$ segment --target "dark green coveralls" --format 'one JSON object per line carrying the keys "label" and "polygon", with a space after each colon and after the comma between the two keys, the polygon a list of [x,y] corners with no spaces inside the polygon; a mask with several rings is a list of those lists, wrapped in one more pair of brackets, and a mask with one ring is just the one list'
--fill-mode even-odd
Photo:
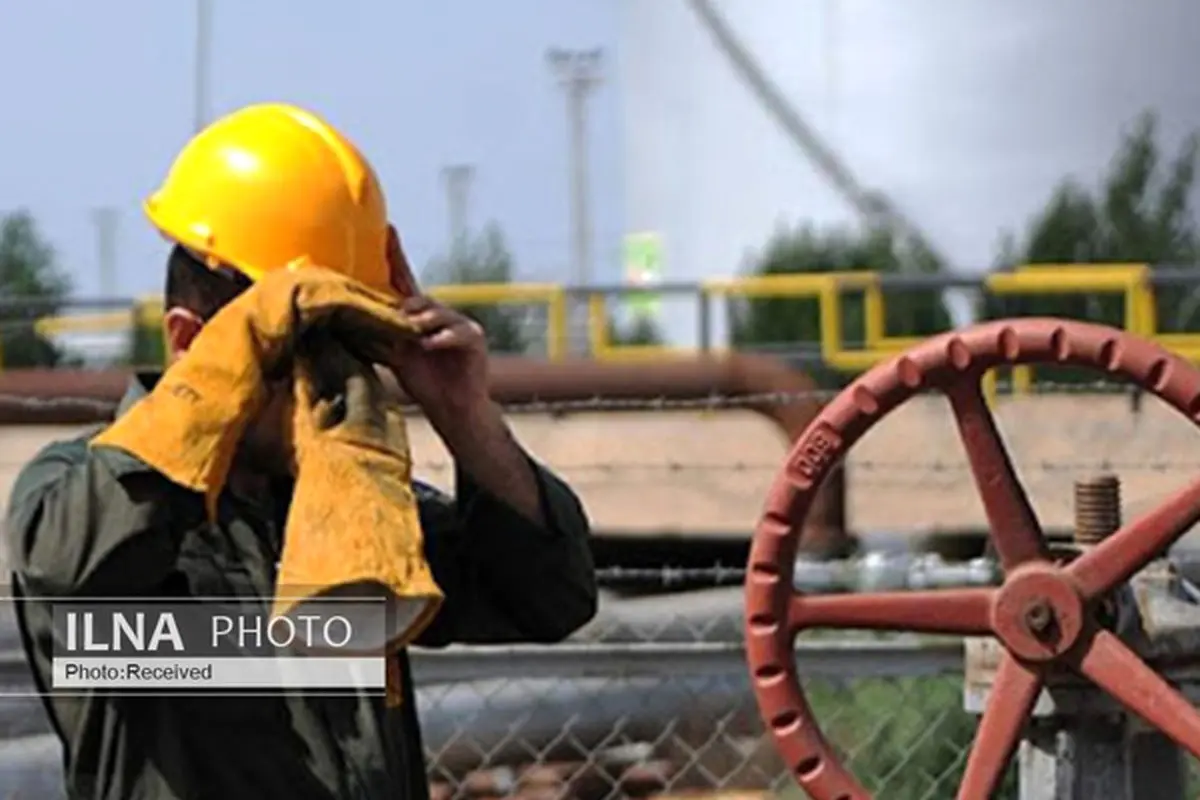
{"label": "dark green coveralls", "polygon": [[[293,694],[268,697],[47,697],[44,704],[64,748],[68,796],[99,800],[238,799],[325,800],[340,798],[423,800],[429,795],[407,658],[401,654],[405,694],[401,708],[386,709],[382,697],[306,697]],[[51,684],[51,603],[53,597],[154,596],[271,597],[290,489],[284,486],[271,497],[246,498],[228,491],[220,498],[217,523],[207,524],[201,497],[176,485],[130,455],[114,449],[87,449],[88,436],[47,446],[21,473],[14,486],[7,523],[14,590],[27,599],[16,604],[22,636],[40,692]],[[453,643],[556,642],[569,635],[595,615],[597,595],[585,513],[570,487],[535,463],[547,527],[529,521],[458,473],[455,499],[424,485],[416,485],[428,559],[445,598],[441,611],[416,643],[426,647]],[[135,379],[121,407],[125,409],[151,388],[155,375]]]}

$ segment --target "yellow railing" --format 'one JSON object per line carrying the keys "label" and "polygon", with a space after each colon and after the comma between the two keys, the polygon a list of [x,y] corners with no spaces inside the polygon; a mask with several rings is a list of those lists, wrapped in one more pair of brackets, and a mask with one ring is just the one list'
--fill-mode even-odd
{"label": "yellow railing", "polygon": [[[471,306],[505,304],[545,305],[547,312],[547,325],[546,338],[547,356],[552,359],[561,358],[567,351],[567,325],[566,292],[563,286],[555,284],[496,284],[481,283],[429,287],[428,293],[443,303],[456,306]],[[91,314],[62,315],[40,319],[34,325],[36,331],[44,337],[81,332],[91,333],[127,330],[133,325],[160,325],[164,301],[159,297],[139,298],[132,310]]]}
{"label": "yellow railing", "polygon": [[[818,304],[821,355],[823,360],[836,369],[849,372],[861,371],[919,340],[886,336],[884,328],[885,311],[878,273],[864,271],[773,275],[712,279],[698,285],[697,290],[701,303],[720,298],[763,299],[814,299]],[[692,350],[662,346],[613,344],[609,336],[609,314],[607,293],[593,292],[588,297],[590,351],[596,358],[606,360],[646,359],[690,355]],[[842,300],[846,291],[862,291],[865,303],[864,339],[866,347],[862,349],[846,348],[842,336]]]}
{"label": "yellow railing", "polygon": [[128,310],[90,314],[72,314],[41,318],[34,323],[34,329],[38,334],[47,337],[76,333],[101,333],[128,330],[135,320],[137,312],[135,307]]}
{"label": "yellow railing", "polygon": [[546,354],[549,359],[556,360],[562,358],[568,351],[568,332],[566,290],[559,284],[506,283],[484,284],[486,283],[433,286],[428,289],[428,294],[445,304],[457,307],[502,304],[544,305],[547,310],[546,335]]}
{"label": "yellow railing", "polygon": [[[701,303],[724,298],[805,298],[817,301],[821,359],[835,370],[856,374],[920,341],[916,338],[887,336],[885,300],[880,273],[869,271],[842,271],[838,272],[722,278],[702,282],[694,288]],[[1200,361],[1200,334],[1170,334],[1158,332],[1150,268],[1144,264],[1062,265],[1027,265],[1010,272],[987,275],[980,280],[984,290],[998,296],[1033,296],[1055,294],[1114,294],[1124,297],[1124,327],[1132,333],[1155,341],[1191,360]],[[546,306],[547,357],[558,360],[568,352],[567,289],[557,284],[496,284],[440,285],[429,290],[433,296],[451,305],[534,304]],[[692,351],[660,346],[622,345],[610,341],[608,301],[613,290],[586,290],[590,351],[595,358],[605,360],[642,360],[687,355]],[[58,316],[37,321],[36,329],[45,335],[127,329],[131,323],[156,324],[162,315],[161,299],[141,300],[132,312]],[[863,347],[848,347],[843,340],[843,299],[858,292],[864,299]],[[1014,392],[1026,390],[1031,382],[1031,370],[1019,367],[1012,371]],[[994,392],[995,374],[988,375],[989,392]]]}
{"label": "yellow railing", "polygon": [[[821,355],[824,362],[840,371],[855,372],[868,368],[891,352],[884,334],[882,297],[878,290],[878,279],[876,273],[847,271],[808,274],[755,276],[743,278],[728,278],[709,281],[701,285],[705,297],[736,297],[746,299],[794,298],[816,299],[818,304]],[[850,349],[845,346],[842,335],[842,301],[845,291],[864,291],[868,308],[865,314],[865,349]]]}
{"label": "yellow railing", "polygon": [[[818,300],[821,359],[831,367],[846,372],[860,372],[920,342],[920,338],[888,336],[886,332],[886,312],[880,274],[869,270],[809,274],[754,276],[706,281],[697,288],[702,302],[712,297],[769,298],[808,298]],[[1148,264],[1040,264],[1021,266],[1012,272],[991,274],[983,278],[982,285],[989,293],[1000,296],[1032,296],[1054,294],[1118,294],[1124,298],[1125,312],[1124,329],[1154,341],[1190,360],[1200,361],[1200,333],[1170,334],[1157,331],[1156,304]],[[592,351],[597,358],[612,359],[680,354],[680,350],[658,347],[613,345],[608,338],[608,311],[605,295],[592,294],[589,305]],[[849,292],[861,292],[864,299],[863,348],[847,348],[842,338],[842,301]],[[1032,368],[1020,365],[1011,370],[1013,393],[1025,393],[1032,385]],[[985,391],[989,397],[995,397],[997,374],[993,369],[985,378]]]}
{"label": "yellow railing", "polygon": [[[985,277],[983,284],[987,291],[996,296],[1028,296],[1074,294],[1118,294],[1124,297],[1125,313],[1125,330],[1153,339],[1157,325],[1154,299],[1148,264],[1115,264],[1093,265],[1067,264],[1038,264],[1022,266],[1010,273],[994,273]],[[1032,385],[1032,369],[1026,365],[1014,367],[1011,372],[1013,393],[1027,393]],[[986,392],[994,397],[996,372],[992,371],[987,377]]]}

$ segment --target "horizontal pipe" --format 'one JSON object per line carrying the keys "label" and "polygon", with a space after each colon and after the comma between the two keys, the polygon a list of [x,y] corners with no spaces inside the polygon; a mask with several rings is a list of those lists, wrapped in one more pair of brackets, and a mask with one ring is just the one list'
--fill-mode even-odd
{"label": "horizontal pipe", "polygon": [[[671,359],[647,369],[645,364],[596,362],[584,359],[557,362],[513,357],[494,357],[490,365],[492,398],[503,404],[586,401],[593,399],[654,399],[679,400],[779,393],[814,395],[812,401],[795,404],[764,403],[756,408],[776,422],[789,439],[795,439],[819,409],[818,386],[808,376],[768,356],[736,354],[726,356]],[[59,403],[66,410],[46,415],[55,424],[83,424],[107,421],[112,411],[102,411],[104,403],[116,404],[127,389],[130,373],[124,370],[15,369],[0,371],[0,397]],[[36,409],[8,400],[0,403],[0,424],[22,424]],[[394,381],[387,380],[396,397],[406,400]],[[72,406],[69,401],[85,401]]]}
{"label": "horizontal pipe", "polygon": [[[646,363],[600,362],[584,358],[555,361],[510,357],[495,357],[490,364],[491,394],[500,404],[517,404],[634,399],[677,400],[761,396],[762,400],[745,406],[771,421],[790,442],[796,441],[821,409],[818,386],[808,375],[768,356],[749,354],[724,354],[663,360],[649,368]],[[103,423],[111,418],[114,405],[126,390],[129,373],[124,371],[0,370],[0,424],[74,424]],[[836,546],[845,531],[845,493],[843,472],[837,469],[819,493],[805,523],[801,547],[821,550]],[[384,377],[395,397],[406,399],[390,374]],[[777,402],[778,394],[801,398],[793,402]]]}
{"label": "horizontal pipe", "polygon": [[983,283],[980,277],[959,274],[879,273],[879,285],[881,289],[900,291],[957,289],[979,289],[983,287]]}
{"label": "horizontal pipe", "polygon": [[571,637],[573,642],[603,643],[655,643],[740,642],[743,637],[744,591],[740,585],[664,595],[659,594],[626,599],[602,596],[596,617]]}
{"label": "horizontal pipe", "polygon": [[[602,598],[597,616],[572,638],[578,641],[613,642],[720,642],[741,641],[743,620],[743,590],[739,585],[671,594],[624,599]],[[986,558],[949,562],[937,554],[877,553],[854,559],[821,561],[805,559],[797,561],[793,574],[793,584],[797,591],[809,594],[918,590],[999,585],[1001,574],[998,564]]]}

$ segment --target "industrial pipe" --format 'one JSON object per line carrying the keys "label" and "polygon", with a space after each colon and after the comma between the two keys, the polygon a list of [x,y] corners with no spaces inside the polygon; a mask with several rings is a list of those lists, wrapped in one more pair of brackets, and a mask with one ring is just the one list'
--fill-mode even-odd
{"label": "industrial pipe", "polygon": [[[603,594],[595,618],[572,636],[575,642],[740,642],[743,638],[744,610],[744,591],[741,586],[714,588],[625,599]],[[845,560],[798,559],[793,570],[793,587],[804,595],[854,592],[906,591],[998,585],[1002,577],[1000,564],[984,558],[950,562],[935,554],[869,552],[862,557]]]}
{"label": "industrial pipe", "polygon": [[[596,399],[649,399],[682,400],[782,393],[814,396],[786,404],[764,400],[751,408],[773,420],[794,441],[819,409],[818,388],[810,377],[771,357],[747,354],[693,358],[668,359],[654,364],[568,360],[555,362],[513,357],[496,357],[491,360],[492,395],[501,404],[575,402]],[[110,417],[102,406],[118,402],[126,390],[130,373],[124,370],[21,369],[0,371],[0,424],[86,424],[106,421]],[[395,394],[404,400],[403,393],[389,380]]]}
{"label": "industrial pipe", "polygon": [[[561,403],[594,400],[694,400],[708,398],[758,397],[743,406],[771,420],[792,443],[797,439],[820,409],[817,384],[807,375],[772,357],[748,353],[663,360],[654,364],[601,362],[589,360],[548,361],[510,357],[495,357],[491,364],[491,394],[500,404]],[[59,424],[87,424],[107,421],[126,388],[130,373],[123,370],[94,371],[72,370],[0,370],[0,425]],[[808,518],[802,545],[805,551],[823,555],[841,549],[845,531],[844,483],[841,469],[831,475]],[[390,389],[403,400],[403,394],[389,377]],[[778,401],[783,394],[790,398],[788,402]]]}

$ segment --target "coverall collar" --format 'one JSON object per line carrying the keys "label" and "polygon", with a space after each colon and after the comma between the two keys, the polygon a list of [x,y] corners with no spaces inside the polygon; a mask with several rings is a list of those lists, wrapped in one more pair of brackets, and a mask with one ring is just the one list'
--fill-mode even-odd
{"label": "coverall collar", "polygon": [[131,379],[125,393],[118,405],[117,412],[118,417],[125,413],[137,402],[146,396],[156,385],[162,373],[153,371],[137,371]]}

